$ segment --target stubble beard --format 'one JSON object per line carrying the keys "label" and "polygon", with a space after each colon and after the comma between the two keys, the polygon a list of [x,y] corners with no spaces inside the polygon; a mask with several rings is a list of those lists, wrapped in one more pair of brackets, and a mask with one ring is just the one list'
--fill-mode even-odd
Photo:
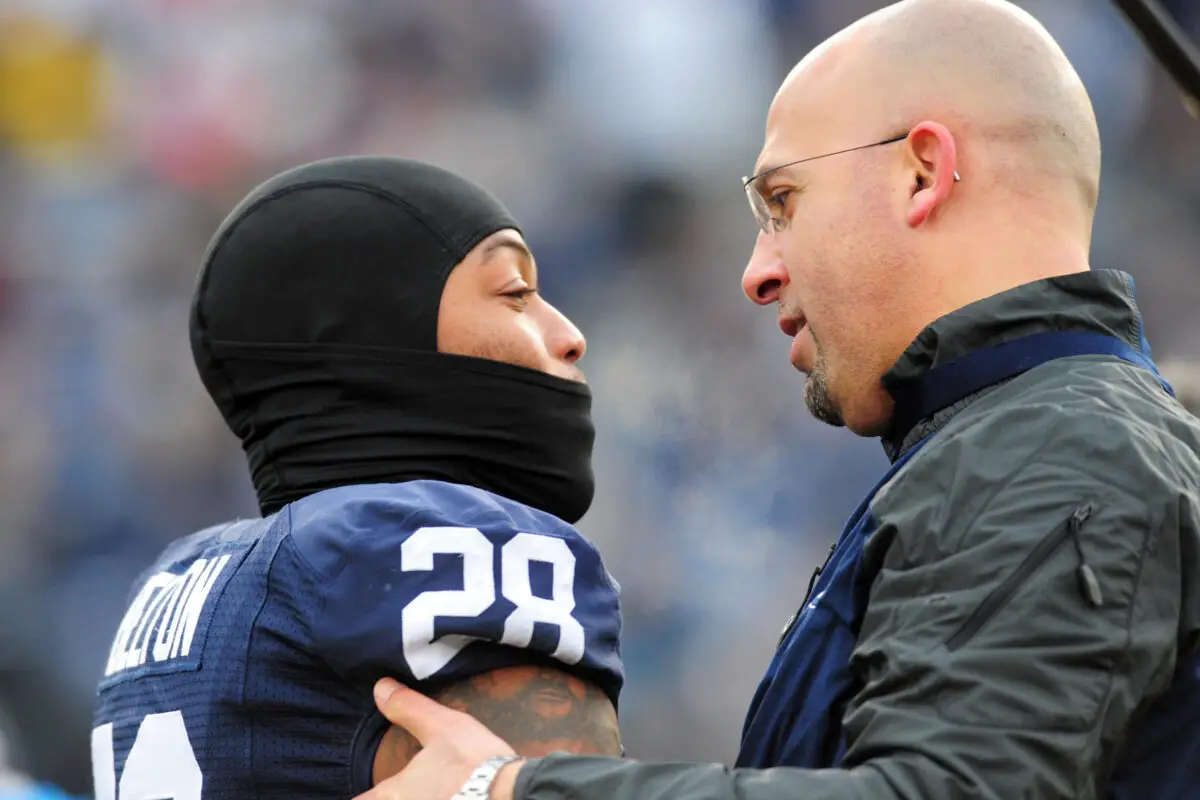
{"label": "stubble beard", "polygon": [[844,427],[844,420],[829,391],[825,359],[818,349],[813,369],[808,375],[804,391],[804,400],[807,408],[814,418],[823,423],[836,427]]}

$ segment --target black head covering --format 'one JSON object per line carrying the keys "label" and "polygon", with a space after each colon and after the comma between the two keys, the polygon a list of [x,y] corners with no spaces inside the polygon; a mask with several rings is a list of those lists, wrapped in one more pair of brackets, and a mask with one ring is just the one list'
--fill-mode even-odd
{"label": "black head covering", "polygon": [[449,273],[482,239],[503,228],[520,229],[506,209],[485,190],[445,170],[412,160],[378,157],[351,157],[315,162],[278,175],[251,192],[220,226],[206,254],[191,310],[191,343],[200,376],[232,431],[241,438],[264,515],[304,496],[336,486],[429,478],[476,486],[575,522],[587,511],[593,495],[591,396],[586,386],[523,367],[437,352],[437,317],[442,292]]}

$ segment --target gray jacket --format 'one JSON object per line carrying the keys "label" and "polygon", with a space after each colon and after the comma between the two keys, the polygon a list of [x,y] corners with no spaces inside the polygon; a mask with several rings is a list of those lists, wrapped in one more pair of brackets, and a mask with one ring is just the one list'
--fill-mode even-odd
{"label": "gray jacket", "polygon": [[[516,796],[528,800],[658,800],[668,798],[804,800],[1135,798],[1200,798],[1200,425],[1165,390],[1153,370],[1108,353],[1050,355],[1030,368],[1015,370],[899,430],[885,445],[897,465],[838,544],[860,541],[841,572],[863,582],[840,593],[836,575],[821,586],[783,642],[748,720],[741,760],[767,769],[730,769],[717,765],[662,764],[558,755],[531,761],[519,773]],[[930,375],[951,375],[965,364],[985,361],[1013,342],[1053,341],[1059,331],[1112,339],[1135,355],[1149,357],[1130,278],[1118,272],[1091,272],[1028,284],[951,313],[924,330],[884,379],[902,411],[920,407],[901,394]],[[804,651],[805,632],[841,623],[849,643],[839,655],[834,630],[822,646]],[[847,689],[829,694],[829,676],[845,673]]]}

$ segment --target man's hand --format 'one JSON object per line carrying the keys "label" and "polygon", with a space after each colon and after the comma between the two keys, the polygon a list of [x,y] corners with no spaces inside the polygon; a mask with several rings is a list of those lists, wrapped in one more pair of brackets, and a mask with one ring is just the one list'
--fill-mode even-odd
{"label": "man's hand", "polygon": [[[385,677],[375,685],[375,700],[382,714],[392,723],[405,729],[419,741],[423,748],[401,772],[355,800],[448,800],[459,791],[475,769],[490,757],[516,754],[510,746],[469,715],[446,707]],[[491,790],[491,800],[512,800],[512,791],[520,762],[513,762],[502,769]]]}

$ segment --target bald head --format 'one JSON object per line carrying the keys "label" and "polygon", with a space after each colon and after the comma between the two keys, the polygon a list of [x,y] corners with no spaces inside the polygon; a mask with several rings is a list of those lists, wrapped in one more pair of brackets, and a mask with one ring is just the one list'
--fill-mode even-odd
{"label": "bald head", "polygon": [[1086,270],[1100,174],[1099,134],[1086,90],[1062,50],[1033,17],[1004,0],[902,0],[860,20],[814,49],[789,73],[769,109],[764,146],[749,190],[762,233],[744,277],[744,291],[759,304],[777,303],[784,332],[796,331],[792,363],[808,375],[806,403],[818,418],[872,435],[888,425],[891,406],[880,380],[919,332],[939,317],[975,301],[1029,281]]}
{"label": "bald head", "polygon": [[802,114],[818,109],[844,121],[848,130],[903,133],[923,118],[936,118],[975,138],[978,146],[960,152],[960,158],[985,160],[997,186],[1022,194],[1052,193],[1059,199],[1077,199],[1090,225],[1099,190],[1100,145],[1094,112],[1081,80],[1057,43],[1033,16],[1005,0],[903,0],[859,20],[812,51],[791,71],[778,93],[771,113]]}

